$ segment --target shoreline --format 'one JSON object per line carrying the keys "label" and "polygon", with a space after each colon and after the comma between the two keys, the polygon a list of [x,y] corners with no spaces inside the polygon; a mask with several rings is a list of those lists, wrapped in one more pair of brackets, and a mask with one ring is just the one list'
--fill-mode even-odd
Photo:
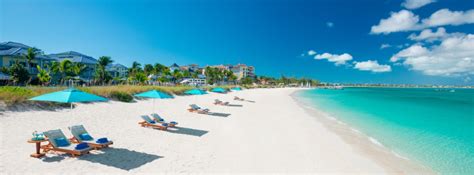
{"label": "shoreline", "polygon": [[308,113],[308,115],[312,116],[326,128],[337,135],[348,144],[352,146],[360,153],[372,159],[386,170],[389,174],[437,174],[437,173],[420,162],[416,162],[401,155],[386,147],[377,140],[376,139],[366,135],[360,131],[341,121],[333,117],[314,106],[309,104],[296,94],[309,89],[302,89],[294,92],[290,95],[296,103]]}

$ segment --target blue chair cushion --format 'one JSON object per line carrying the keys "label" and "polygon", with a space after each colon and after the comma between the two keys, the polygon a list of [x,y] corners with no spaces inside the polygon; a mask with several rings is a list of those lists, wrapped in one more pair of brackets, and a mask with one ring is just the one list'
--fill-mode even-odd
{"label": "blue chair cushion", "polygon": [[55,138],[54,140],[57,146],[60,147],[66,147],[70,145],[70,144],[66,138],[62,137],[63,138]]}
{"label": "blue chair cushion", "polygon": [[82,133],[84,134],[80,134],[79,136],[81,140],[90,141],[88,140],[93,140],[93,138],[87,133]]}
{"label": "blue chair cushion", "polygon": [[162,127],[163,126],[167,127],[169,125],[166,123],[162,123]]}
{"label": "blue chair cushion", "polygon": [[154,121],[148,121],[149,123],[153,124],[157,123]]}
{"label": "blue chair cushion", "polygon": [[107,138],[101,138],[97,140],[96,143],[103,144],[104,143],[108,143],[109,142]]}
{"label": "blue chair cushion", "polygon": [[171,121],[170,124],[177,125],[178,123],[174,121]]}
{"label": "blue chair cushion", "polygon": [[78,143],[80,144],[76,145],[75,149],[78,150],[82,150],[87,148],[90,146],[86,143]]}
{"label": "blue chair cushion", "polygon": [[159,120],[160,122],[164,121],[164,119],[160,118]]}

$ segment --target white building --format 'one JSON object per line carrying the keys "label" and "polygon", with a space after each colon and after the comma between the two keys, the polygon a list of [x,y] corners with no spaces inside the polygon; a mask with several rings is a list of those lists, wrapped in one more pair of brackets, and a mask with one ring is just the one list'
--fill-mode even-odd
{"label": "white building", "polygon": [[119,77],[124,78],[122,77],[127,77],[128,73],[128,68],[125,66],[121,64],[109,64],[106,68],[106,69],[112,76],[113,77]]}

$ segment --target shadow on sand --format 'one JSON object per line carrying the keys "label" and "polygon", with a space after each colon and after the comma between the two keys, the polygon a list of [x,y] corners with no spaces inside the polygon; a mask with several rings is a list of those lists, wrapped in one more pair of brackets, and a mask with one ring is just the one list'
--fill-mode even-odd
{"label": "shadow on sand", "polygon": [[155,160],[164,157],[160,156],[136,151],[120,148],[108,147],[110,148],[101,149],[102,154],[94,154],[84,155],[77,158],[81,160],[89,161],[93,163],[97,163],[108,166],[128,171],[134,169],[151,162]]}
{"label": "shadow on sand", "polygon": [[221,117],[227,117],[231,115],[232,114],[225,113],[211,112],[204,114],[207,115]]}
{"label": "shadow on sand", "polygon": [[200,137],[208,133],[209,131],[202,130],[190,128],[180,127],[171,127],[173,128],[168,128],[168,132],[176,134],[180,134],[194,136]]}
{"label": "shadow on sand", "polygon": [[47,163],[55,162],[59,162],[63,160],[67,157],[69,156],[65,154],[61,154],[59,155],[55,155],[52,157],[48,157],[46,156],[40,159],[44,162],[49,162]]}
{"label": "shadow on sand", "polygon": [[231,107],[243,107],[243,105],[237,104],[229,104],[226,106]]}

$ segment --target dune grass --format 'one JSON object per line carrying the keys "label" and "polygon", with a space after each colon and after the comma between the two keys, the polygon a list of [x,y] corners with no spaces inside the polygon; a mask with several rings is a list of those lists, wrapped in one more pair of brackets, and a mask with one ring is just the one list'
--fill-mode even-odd
{"label": "dune grass", "polygon": [[[76,87],[83,91],[101,96],[115,100],[125,102],[129,102],[133,101],[133,94],[134,94],[151,90],[157,90],[171,94],[178,95],[182,95],[184,91],[196,88],[191,86],[148,86],[126,85],[119,85],[115,86],[102,86],[80,87]],[[57,91],[62,90],[68,87],[53,87],[31,86],[26,87],[8,86],[0,87],[0,101],[2,101],[8,105],[13,105],[22,103],[26,103],[29,98],[43,94]],[[234,86],[218,86],[227,89],[229,89]],[[202,87],[202,89],[209,90],[214,87]]]}

